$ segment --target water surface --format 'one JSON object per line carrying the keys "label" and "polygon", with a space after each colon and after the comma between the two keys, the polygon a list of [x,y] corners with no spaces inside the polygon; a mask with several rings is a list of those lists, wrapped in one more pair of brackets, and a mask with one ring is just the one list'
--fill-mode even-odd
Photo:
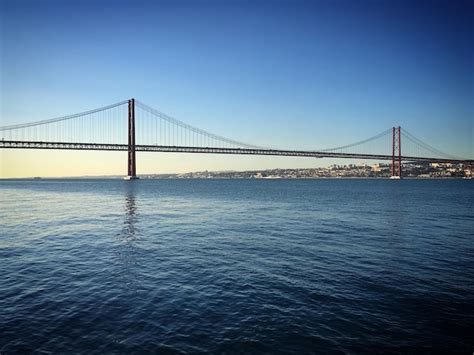
{"label": "water surface", "polygon": [[474,349],[474,316],[471,310],[474,303],[474,183],[466,180],[395,181],[383,180],[145,180],[128,182],[119,180],[22,180],[0,181],[0,351],[5,353],[29,351],[68,352],[254,353],[448,351],[471,353]]}

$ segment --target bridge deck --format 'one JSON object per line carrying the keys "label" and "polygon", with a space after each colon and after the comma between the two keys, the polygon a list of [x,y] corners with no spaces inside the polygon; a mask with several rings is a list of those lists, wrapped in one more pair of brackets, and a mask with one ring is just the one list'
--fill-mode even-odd
{"label": "bridge deck", "polygon": [[[143,145],[135,145],[135,151],[152,152],[187,153],[222,154],[249,155],[284,156],[299,157],[326,158],[347,158],[369,160],[392,160],[392,155],[344,153],[317,151],[285,150],[256,148],[225,148],[203,147],[181,146]],[[0,140],[0,148],[13,149],[46,149],[69,150],[85,150],[108,151],[128,151],[128,144],[81,143],[55,142],[27,141],[20,141]],[[401,156],[401,160],[406,161],[415,161],[438,162],[458,163],[473,164],[474,160],[460,160],[424,157]]]}

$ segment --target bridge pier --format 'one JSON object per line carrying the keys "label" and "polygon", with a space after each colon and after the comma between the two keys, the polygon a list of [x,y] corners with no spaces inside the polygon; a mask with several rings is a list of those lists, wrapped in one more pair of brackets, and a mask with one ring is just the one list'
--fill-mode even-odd
{"label": "bridge pier", "polygon": [[400,126],[398,127],[393,127],[392,130],[392,170],[391,179],[401,179],[402,175],[401,156],[401,130]]}
{"label": "bridge pier", "polygon": [[136,162],[135,139],[135,101],[132,97],[132,99],[128,100],[128,175],[123,179],[128,180],[134,180],[139,178],[136,175]]}

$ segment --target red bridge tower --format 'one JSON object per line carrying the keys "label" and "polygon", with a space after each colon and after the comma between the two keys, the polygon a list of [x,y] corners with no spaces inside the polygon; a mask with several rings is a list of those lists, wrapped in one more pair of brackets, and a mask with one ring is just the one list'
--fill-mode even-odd
{"label": "red bridge tower", "polygon": [[392,134],[393,138],[392,143],[392,174],[391,178],[396,179],[401,179],[401,173],[402,169],[401,162],[401,131],[400,126],[398,127],[393,127],[392,130]]}
{"label": "red bridge tower", "polygon": [[128,176],[124,179],[129,180],[139,179],[136,175],[136,163],[135,140],[135,101],[132,97],[132,99],[128,100]]}

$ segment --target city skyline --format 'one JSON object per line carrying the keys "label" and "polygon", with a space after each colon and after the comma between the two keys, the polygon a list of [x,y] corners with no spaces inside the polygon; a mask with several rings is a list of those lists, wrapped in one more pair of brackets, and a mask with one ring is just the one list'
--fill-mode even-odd
{"label": "city skyline", "polygon": [[[22,2],[2,1],[2,125],[30,122],[85,110],[134,96],[187,123],[230,138],[277,148],[312,149],[341,145],[363,139],[398,124],[428,140],[437,142],[436,148],[464,157],[472,156],[473,118],[473,57],[471,20],[474,7],[468,2],[359,2],[274,2],[271,7],[265,2],[140,2],[132,7],[132,2]],[[127,157],[125,153],[54,151],[21,151],[1,150],[1,177],[97,175],[121,174]],[[241,157],[140,153],[137,166],[142,173],[185,172],[203,170],[243,170],[283,167],[307,167],[327,165],[332,161],[296,158]]]}

